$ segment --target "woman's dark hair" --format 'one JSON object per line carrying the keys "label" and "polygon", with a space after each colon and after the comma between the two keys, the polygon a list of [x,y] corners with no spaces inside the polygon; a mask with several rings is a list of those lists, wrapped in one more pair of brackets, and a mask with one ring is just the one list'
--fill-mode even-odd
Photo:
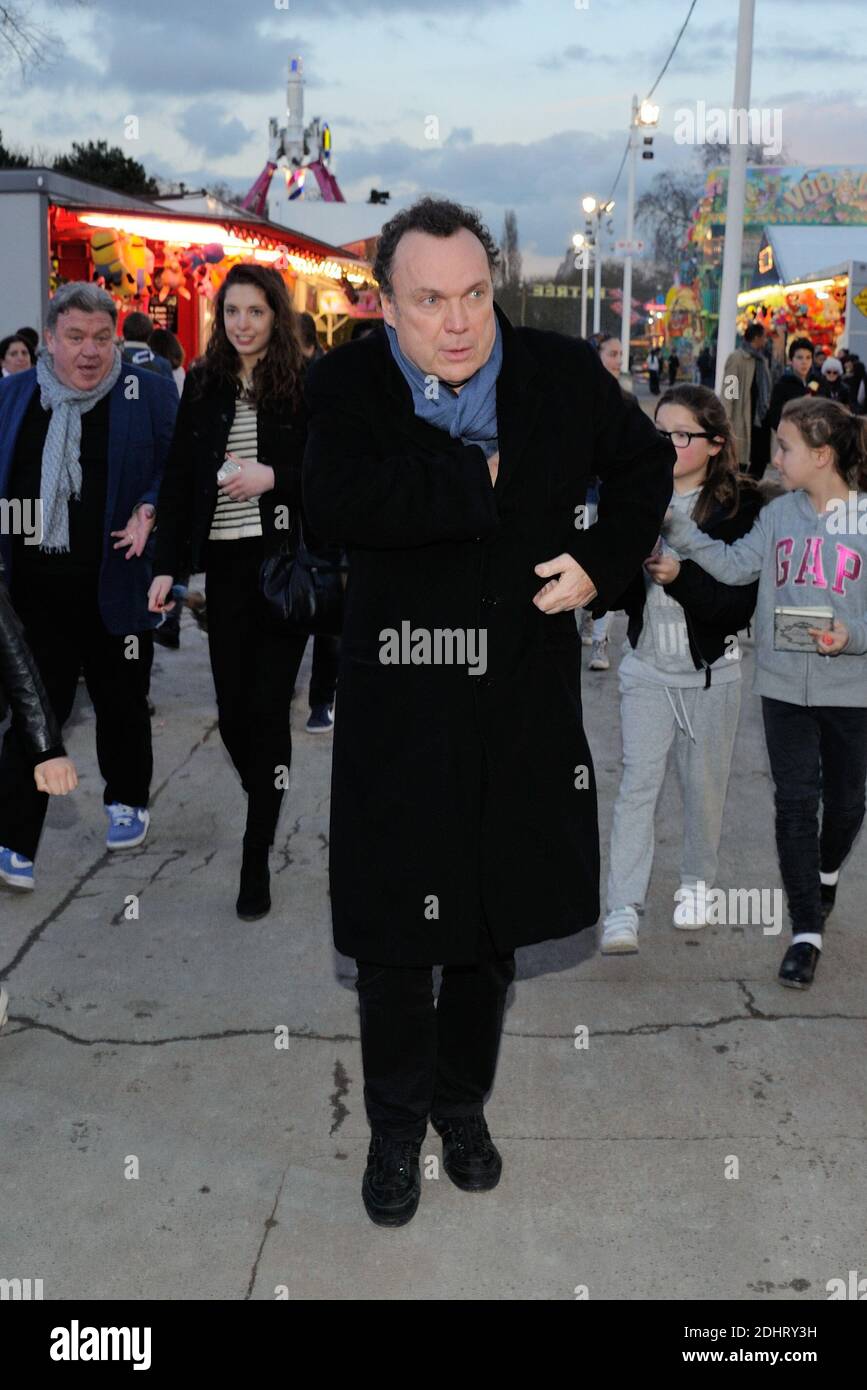
{"label": "woman's dark hair", "polygon": [[176,335],[166,328],[156,326],[151,333],[149,345],[153,352],[166,358],[174,370],[183,366],[185,356],[183,347]]}
{"label": "woman's dark hair", "polygon": [[714,440],[722,443],[720,450],[709,458],[706,476],[693,512],[693,520],[700,525],[708,520],[719,506],[726,508],[725,517],[730,518],[738,511],[742,489],[756,486],[752,480],[739,472],[734,437],[723,404],[711,389],[702,386],[684,383],[671,388],[661,396],[655,410],[655,419],[664,405],[679,405],[690,412],[702,431],[714,436]]}
{"label": "woman's dark hair", "polygon": [[224,305],[229,290],[235,285],[250,285],[260,289],[274,314],[272,333],[265,356],[255,365],[252,380],[252,398],[257,407],[276,404],[287,399],[296,403],[301,397],[301,385],[305,364],[296,327],[296,316],[283,278],[275,269],[251,263],[241,263],[232,267],[215,297],[213,330],[204,354],[197,362],[198,391],[205,391],[213,385],[230,385],[240,392],[240,356],[225,334]]}
{"label": "woman's dark hair", "polygon": [[846,407],[830,398],[805,396],[788,402],[783,408],[781,419],[793,423],[810,449],[817,449],[828,445],[833,452],[836,470],[853,491],[867,491],[867,418],[855,415]]}
{"label": "woman's dark hair", "polygon": [[30,357],[31,367],[34,363],[34,351],[30,343],[27,338],[16,332],[0,340],[0,359],[4,358],[11,347],[18,342],[22,343],[26,348]]}
{"label": "woman's dark hair", "polygon": [[813,345],[810,339],[806,337],[799,337],[794,339],[789,346],[788,351],[788,357],[791,362],[794,356],[797,351],[804,350],[809,351],[812,357],[813,351]]}
{"label": "woman's dark hair", "polygon": [[385,224],[380,232],[373,271],[382,295],[393,296],[391,276],[394,253],[401,238],[410,231],[420,231],[436,237],[448,238],[464,227],[475,235],[484,247],[492,277],[499,258],[499,248],[476,212],[450,200],[425,196],[410,207],[399,212]]}

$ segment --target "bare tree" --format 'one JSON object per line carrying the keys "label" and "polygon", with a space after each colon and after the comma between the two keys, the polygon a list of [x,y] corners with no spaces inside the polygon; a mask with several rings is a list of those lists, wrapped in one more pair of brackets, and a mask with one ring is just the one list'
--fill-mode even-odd
{"label": "bare tree", "polygon": [[701,194],[704,181],[698,173],[662,171],[655,176],[649,189],[639,197],[636,208],[636,220],[647,233],[651,241],[653,259],[673,273],[681,258],[681,248],[697,202]]}
{"label": "bare tree", "polygon": [[[20,3],[0,3],[0,70],[11,59],[17,61],[23,77],[29,69],[41,66],[63,49],[64,45],[58,34],[51,28],[31,18],[32,7],[28,0],[20,0]],[[87,0],[70,0],[71,4],[78,6],[85,4]],[[63,4],[55,0],[55,8],[64,8]]]}
{"label": "bare tree", "polygon": [[[708,142],[695,146],[700,169],[705,170],[718,167],[728,167],[731,147],[728,143]],[[765,154],[765,148],[760,144],[749,144],[747,151],[747,163],[751,165],[775,165],[788,163],[788,157],[784,148],[777,154]]]}

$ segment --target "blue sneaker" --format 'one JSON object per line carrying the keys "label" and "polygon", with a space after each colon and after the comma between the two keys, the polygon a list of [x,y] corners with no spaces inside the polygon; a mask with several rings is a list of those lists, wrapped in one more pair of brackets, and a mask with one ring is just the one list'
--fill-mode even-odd
{"label": "blue sneaker", "polygon": [[141,844],[146,837],[150,820],[149,813],[146,809],[118,803],[111,803],[104,807],[109,817],[109,826],[106,845],[109,850],[115,850],[135,847]]}
{"label": "blue sneaker", "polygon": [[312,706],[305,731],[316,734],[330,731],[334,723],[332,707],[325,705]]}
{"label": "blue sneaker", "polygon": [[32,861],[18,854],[9,848],[0,846],[0,879],[11,887],[23,890],[32,890],[34,886],[34,866]]}

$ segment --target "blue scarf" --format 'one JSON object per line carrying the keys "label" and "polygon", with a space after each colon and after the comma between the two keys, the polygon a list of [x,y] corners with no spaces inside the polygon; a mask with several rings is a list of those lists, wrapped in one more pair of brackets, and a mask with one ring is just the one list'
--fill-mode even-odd
{"label": "blue scarf", "polygon": [[496,382],[501,369],[503,356],[501,327],[497,320],[495,341],[489,358],[456,394],[433,375],[427,375],[401,351],[395,329],[384,323],[392,355],[411,388],[415,414],[429,423],[467,444],[479,444],[489,459],[498,449],[496,405]]}

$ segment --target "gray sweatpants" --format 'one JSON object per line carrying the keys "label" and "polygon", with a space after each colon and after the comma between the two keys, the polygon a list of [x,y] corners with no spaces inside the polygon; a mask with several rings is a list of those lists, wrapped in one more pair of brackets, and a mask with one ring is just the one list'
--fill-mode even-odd
{"label": "gray sweatpants", "polygon": [[643,681],[620,671],[623,772],[613,814],[607,899],[609,910],[627,905],[643,906],[651,874],[654,851],[654,824],[656,807],[672,746],[683,803],[684,830],[681,863],[681,882],[693,886],[702,879],[709,888],[716,880],[721,826],[741,698],[741,679],[698,688],[675,689]]}

